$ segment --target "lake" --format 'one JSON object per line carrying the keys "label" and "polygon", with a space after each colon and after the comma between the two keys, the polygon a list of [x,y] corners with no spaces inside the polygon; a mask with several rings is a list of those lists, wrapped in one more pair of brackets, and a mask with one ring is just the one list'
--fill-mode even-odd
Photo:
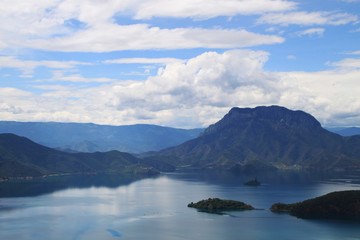
{"label": "lake", "polygon": [[[254,187],[242,185],[244,181],[251,179],[254,176],[235,176],[226,172],[214,171],[186,170],[162,175],[157,177],[138,180],[128,179],[112,176],[80,176],[56,177],[39,180],[0,183],[0,239],[132,239],[175,240],[180,239],[253,239],[257,240],[278,239],[317,239],[360,239],[360,222],[333,220],[304,220],[285,214],[276,214],[268,210],[272,204],[278,202],[291,203],[315,197],[334,191],[360,189],[360,179],[358,175],[348,174],[326,175],[295,172],[289,172],[255,176],[262,182],[261,186]],[[259,210],[225,212],[221,214],[211,214],[187,207],[187,203],[199,201],[210,197],[238,200],[252,205]]]}

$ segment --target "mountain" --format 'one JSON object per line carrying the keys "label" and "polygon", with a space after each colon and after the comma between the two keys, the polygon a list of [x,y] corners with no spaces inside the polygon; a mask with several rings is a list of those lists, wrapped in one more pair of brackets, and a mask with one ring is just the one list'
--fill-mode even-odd
{"label": "mountain", "polygon": [[342,136],[349,136],[360,135],[360,128],[358,127],[350,127],[346,128],[327,128],[327,130],[331,131],[338,134]]}
{"label": "mountain", "polygon": [[24,122],[0,121],[0,133],[11,133],[28,138],[38,143],[48,147],[82,152],[94,152],[99,151],[103,152],[112,150],[116,150],[124,152],[138,153],[150,151],[157,151],[169,147],[178,145],[188,140],[198,136],[204,129],[193,129],[189,130],[141,124],[136,125],[118,126],[101,125],[80,123],[33,122]]}
{"label": "mountain", "polygon": [[234,108],[219,121],[206,129],[202,135],[195,139],[190,140],[178,146],[162,150],[157,154],[169,157],[169,162],[178,166],[187,165],[202,167],[218,167],[231,168],[236,171],[247,169],[257,170],[256,167],[266,170],[277,168],[306,168],[322,170],[350,169],[360,168],[360,135],[346,138],[334,133],[325,130],[315,118],[309,114],[302,111],[294,111],[278,106],[262,107],[252,108]]}
{"label": "mountain", "polygon": [[[135,175],[149,175],[158,174],[157,170],[149,166],[149,163],[144,163],[144,161],[126,153],[116,151],[89,153],[67,153],[59,151],[37,144],[26,138],[11,134],[0,134],[0,178],[23,177],[37,177],[54,174],[77,174],[100,173],[111,173]],[[159,164],[156,161],[152,164]]]}

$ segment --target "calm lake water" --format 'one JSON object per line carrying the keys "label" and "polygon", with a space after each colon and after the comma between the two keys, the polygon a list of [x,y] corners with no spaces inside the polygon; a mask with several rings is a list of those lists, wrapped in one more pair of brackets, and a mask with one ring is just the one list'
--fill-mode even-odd
{"label": "calm lake water", "polygon": [[[354,189],[360,189],[360,179],[357,175],[334,176],[326,176],[298,173],[290,173],[262,176],[256,176],[263,184],[257,187],[244,186],[242,182],[249,180],[250,176],[235,176],[225,172],[205,171],[198,173],[187,171],[168,174],[163,174],[157,177],[133,181],[129,179],[122,179],[112,176],[59,177],[27,182],[9,182],[0,184],[0,239],[142,239],[163,240],[182,239],[247,239],[251,240],[280,239],[343,239],[360,239],[360,223],[334,220],[304,220],[285,214],[275,214],[268,210],[272,204],[278,202],[291,203],[322,195],[334,191]],[[260,210],[227,212],[222,215],[202,212],[187,207],[188,202],[195,202],[210,197],[238,200],[250,204]]]}

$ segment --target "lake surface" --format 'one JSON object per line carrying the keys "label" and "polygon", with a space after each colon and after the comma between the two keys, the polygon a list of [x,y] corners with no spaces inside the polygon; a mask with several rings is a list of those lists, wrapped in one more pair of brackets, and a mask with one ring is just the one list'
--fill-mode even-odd
{"label": "lake surface", "polygon": [[[285,214],[274,214],[267,209],[275,202],[292,203],[319,196],[334,191],[360,189],[360,177],[355,175],[328,176],[300,173],[291,173],[257,176],[263,185],[256,187],[244,186],[243,182],[251,178],[247,176],[235,176],[225,172],[205,171],[198,173],[189,170],[136,181],[104,176],[88,176],[73,178],[59,177],[40,181],[0,183],[0,239],[154,239],[166,240],[179,239],[253,239],[257,240],[278,239],[343,239],[360,239],[360,222],[332,220],[304,220]],[[199,201],[210,197],[239,200],[249,204],[260,210],[227,212],[222,215],[203,212],[187,207],[187,203]]]}

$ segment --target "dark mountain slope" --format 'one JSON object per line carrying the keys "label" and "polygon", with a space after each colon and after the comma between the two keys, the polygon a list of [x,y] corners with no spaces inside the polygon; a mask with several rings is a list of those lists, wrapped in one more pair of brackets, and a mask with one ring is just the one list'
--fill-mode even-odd
{"label": "dark mountain slope", "polygon": [[135,125],[119,126],[99,125],[88,123],[67,123],[45,122],[24,122],[0,121],[0,133],[12,133],[17,135],[26,137],[40,144],[53,148],[69,149],[82,152],[89,152],[117,150],[125,152],[138,153],[149,151],[155,151],[180,144],[190,139],[197,137],[204,129],[193,129],[189,130],[141,124]]}
{"label": "dark mountain slope", "polygon": [[220,166],[229,168],[237,164],[245,164],[254,161],[282,168],[300,168],[330,169],[360,166],[360,154],[349,145],[360,146],[355,139],[346,139],[339,135],[330,132],[322,128],[319,122],[313,116],[301,111],[293,111],[277,106],[270,107],[244,108],[234,108],[218,122],[208,127],[202,136],[175,147],[163,150],[160,154],[168,156],[178,165],[191,165],[205,167]]}
{"label": "dark mountain slope", "polygon": [[67,153],[39,145],[26,138],[17,136],[12,134],[0,134],[0,177],[14,177],[41,176],[51,174],[63,174],[86,173],[125,173],[134,174],[142,172],[146,174],[156,173],[156,171],[150,169],[139,159],[129,154],[116,151],[112,151],[103,153],[98,152],[94,153]]}

